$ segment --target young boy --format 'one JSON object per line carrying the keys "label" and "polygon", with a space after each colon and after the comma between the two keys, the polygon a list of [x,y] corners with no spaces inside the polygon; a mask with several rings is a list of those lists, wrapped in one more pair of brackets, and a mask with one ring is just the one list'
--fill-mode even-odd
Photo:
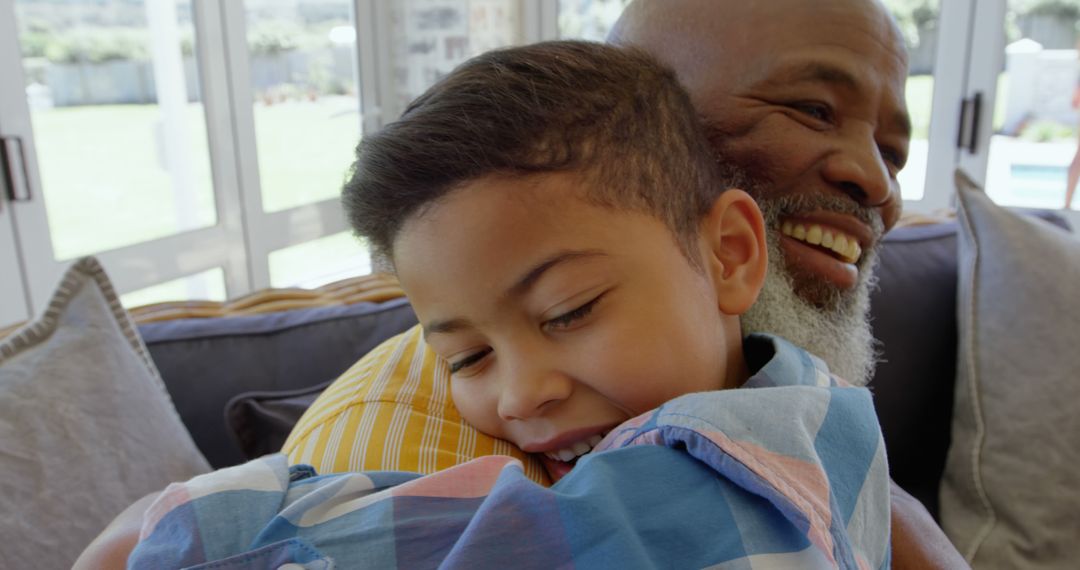
{"label": "young boy", "polygon": [[640,566],[697,567],[722,563],[793,567],[888,568],[889,522],[887,469],[879,430],[866,390],[840,387],[819,360],[780,339],[763,336],[742,340],[738,316],[755,301],[767,267],[762,216],[751,198],[723,178],[700,129],[693,107],[672,73],[639,52],[580,42],[556,42],[488,53],[467,62],[414,102],[399,121],[363,141],[343,197],[353,228],[393,265],[421,321],[427,341],[450,365],[452,398],[464,418],[480,430],[540,455],[556,485],[549,490],[526,480],[515,460],[489,456],[427,477],[387,473],[316,475],[303,466],[289,469],[278,455],[171,487],[146,513],[131,564],[162,567],[210,562],[263,565],[293,563],[413,567],[439,564],[466,567]]}
{"label": "young boy", "polygon": [[353,228],[393,265],[424,329],[427,343],[450,364],[452,397],[463,418],[481,431],[540,455],[554,481],[570,470],[568,460],[585,452],[609,429],[682,394],[739,387],[747,379],[738,316],[755,301],[767,266],[763,221],[754,201],[741,190],[728,190],[686,97],[669,73],[638,54],[586,44],[562,44],[483,56],[465,65],[412,104],[399,121],[361,143],[353,179],[344,187],[343,198]]}

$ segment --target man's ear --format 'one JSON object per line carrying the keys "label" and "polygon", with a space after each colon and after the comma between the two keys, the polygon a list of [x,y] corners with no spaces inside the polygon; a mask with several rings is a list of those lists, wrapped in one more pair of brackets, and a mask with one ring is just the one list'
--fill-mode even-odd
{"label": "man's ear", "polygon": [[768,266],[768,258],[763,217],[754,199],[744,191],[730,188],[717,197],[708,213],[701,223],[701,236],[704,253],[705,270],[711,275],[721,313],[729,315],[741,315],[754,303],[763,284]]}

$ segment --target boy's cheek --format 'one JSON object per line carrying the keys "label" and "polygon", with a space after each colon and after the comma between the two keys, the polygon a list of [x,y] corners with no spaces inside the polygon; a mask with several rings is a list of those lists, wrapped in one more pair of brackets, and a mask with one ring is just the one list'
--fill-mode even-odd
{"label": "boy's cheek", "polygon": [[455,406],[465,421],[478,430],[486,434],[496,437],[506,439],[501,423],[498,418],[497,399],[475,386],[469,386],[469,380],[459,381],[451,380],[451,396]]}

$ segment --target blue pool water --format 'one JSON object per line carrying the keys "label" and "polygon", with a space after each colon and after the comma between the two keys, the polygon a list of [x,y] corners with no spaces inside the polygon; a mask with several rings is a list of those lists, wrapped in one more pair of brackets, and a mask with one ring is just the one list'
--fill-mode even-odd
{"label": "blue pool water", "polygon": [[1010,169],[1010,185],[1009,192],[1016,200],[1034,203],[1052,203],[1059,208],[1064,197],[1067,172],[1066,166],[1013,164]]}

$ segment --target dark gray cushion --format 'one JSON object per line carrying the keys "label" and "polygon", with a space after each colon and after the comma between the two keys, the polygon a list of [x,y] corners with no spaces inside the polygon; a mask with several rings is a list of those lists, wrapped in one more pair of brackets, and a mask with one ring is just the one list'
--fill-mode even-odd
{"label": "dark gray cushion", "polygon": [[230,436],[224,417],[225,405],[237,394],[253,391],[293,390],[310,387],[334,379],[362,356],[384,340],[416,324],[416,317],[404,298],[382,303],[305,309],[251,316],[208,319],[192,319],[145,324],[139,329],[182,419],[199,448],[213,467],[218,468],[243,462],[246,458]]}
{"label": "dark gray cushion", "polygon": [[897,229],[886,236],[877,272],[879,285],[872,295],[871,308],[874,335],[880,342],[884,361],[879,364],[874,378],[870,384],[888,452],[890,474],[895,482],[922,502],[936,518],[938,509],[938,488],[949,444],[955,375],[957,328],[955,319],[957,271],[957,224],[948,224]]}
{"label": "dark gray cushion", "polygon": [[235,441],[247,459],[252,459],[280,451],[293,428],[307,409],[333,380],[312,387],[293,390],[248,392],[237,395],[227,404],[225,412],[226,422]]}

